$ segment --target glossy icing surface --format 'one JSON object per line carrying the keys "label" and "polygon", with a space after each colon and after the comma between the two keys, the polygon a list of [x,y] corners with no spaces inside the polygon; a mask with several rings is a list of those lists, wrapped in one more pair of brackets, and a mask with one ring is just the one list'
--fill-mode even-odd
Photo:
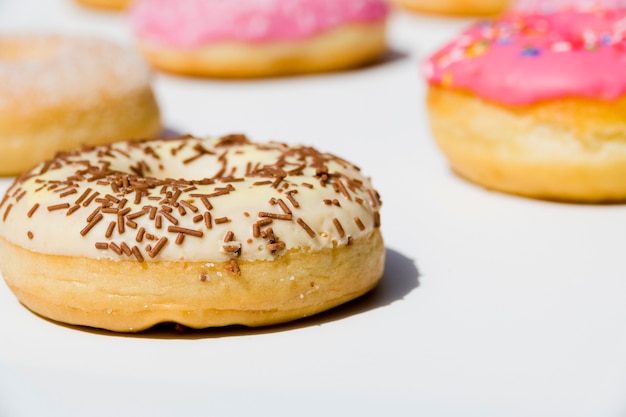
{"label": "glossy icing surface", "polygon": [[428,82],[436,85],[469,91],[483,98],[508,105],[528,105],[539,101],[569,97],[584,97],[605,100],[615,100],[626,93],[626,11],[622,9],[608,9],[601,7],[586,9],[568,7],[557,12],[535,13],[508,13],[495,20],[482,21],[467,29],[457,38],[433,55],[424,63],[423,72]]}
{"label": "glossy icing surface", "polygon": [[281,40],[296,40],[305,38],[348,22],[352,23],[381,21],[387,17],[389,7],[385,0],[183,0],[139,0],[132,5],[130,12],[130,19],[135,33],[140,39],[157,44],[182,47],[193,47],[209,42],[232,41],[257,42]]}
{"label": "glossy icing surface", "polygon": [[355,166],[338,157],[303,146],[289,146],[278,143],[253,144],[240,134],[208,139],[188,137],[178,139],[120,143],[60,154],[57,158],[39,165],[16,180],[0,202],[0,236],[24,248],[42,253],[93,258],[184,261],[270,260],[290,249],[312,250],[350,244],[351,240],[368,235],[379,226],[380,201],[368,178]]}

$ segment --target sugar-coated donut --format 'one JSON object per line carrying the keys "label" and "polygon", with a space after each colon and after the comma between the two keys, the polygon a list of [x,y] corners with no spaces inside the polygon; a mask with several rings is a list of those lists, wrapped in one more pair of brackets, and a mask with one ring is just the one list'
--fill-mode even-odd
{"label": "sugar-coated donut", "polygon": [[149,69],[138,53],[102,39],[37,34],[33,35],[0,35],[0,137],[0,176],[17,174],[52,156],[59,150],[70,149],[85,144],[101,144],[123,139],[152,137],[158,135],[161,129],[159,109],[151,87]]}
{"label": "sugar-coated donut", "polygon": [[348,69],[370,63],[379,59],[386,50],[386,22],[389,8],[385,0],[260,0],[238,1],[208,0],[138,0],[131,5],[130,18],[140,48],[149,62],[161,70],[182,74],[215,77],[255,77],[276,76]]}
{"label": "sugar-coated donut", "polygon": [[126,332],[140,331],[162,322],[174,322],[194,328],[238,324],[260,326],[297,319],[326,310],[366,293],[382,279],[385,251],[380,231],[380,196],[357,167],[335,156],[304,146],[290,146],[276,142],[252,143],[244,135],[230,135],[214,139],[187,137],[168,140],[129,141],[61,153],[17,178],[0,203],[0,269],[9,287],[23,304],[40,315],[62,322]]}
{"label": "sugar-coated donut", "polygon": [[132,0],[74,0],[78,3],[85,6],[97,8],[101,9],[116,10],[123,10],[127,8],[131,1]]}
{"label": "sugar-coated donut", "polygon": [[424,65],[424,72],[429,84],[427,103],[431,127],[435,138],[454,170],[462,176],[487,188],[536,198],[594,203],[626,200],[626,44],[624,26],[626,11],[620,8],[603,8],[596,1],[591,8],[575,6],[569,1],[571,7],[544,12],[522,13],[510,12],[497,19],[478,23],[432,56]]}
{"label": "sugar-coated donut", "polygon": [[392,3],[408,10],[420,13],[427,13],[447,15],[472,16],[493,15],[502,12],[507,6],[510,0],[390,0]]}

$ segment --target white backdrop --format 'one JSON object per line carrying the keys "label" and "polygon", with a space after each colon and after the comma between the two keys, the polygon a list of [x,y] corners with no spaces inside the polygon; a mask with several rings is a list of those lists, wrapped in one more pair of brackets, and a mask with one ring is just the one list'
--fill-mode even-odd
{"label": "white backdrop", "polygon": [[[626,415],[626,206],[571,205],[537,201],[489,192],[459,179],[449,171],[429,132],[424,107],[425,85],[417,71],[421,60],[471,21],[424,17],[394,12],[389,25],[390,54],[383,64],[336,74],[249,81],[220,81],[185,78],[155,73],[154,86],[169,130],[200,135],[243,132],[255,140],[275,140],[313,145],[351,160],[371,176],[383,199],[382,224],[388,258],[384,280],[374,292],[348,305],[310,319],[265,329],[228,328],[179,334],[158,331],[126,336],[59,325],[37,317],[19,304],[4,283],[0,283],[0,417],[151,416],[231,416],[240,415],[315,416],[319,415],[462,417],[616,417]],[[85,10],[66,0],[0,0],[0,32],[47,31],[95,34],[133,45],[124,15]],[[0,180],[2,192],[12,179]]]}

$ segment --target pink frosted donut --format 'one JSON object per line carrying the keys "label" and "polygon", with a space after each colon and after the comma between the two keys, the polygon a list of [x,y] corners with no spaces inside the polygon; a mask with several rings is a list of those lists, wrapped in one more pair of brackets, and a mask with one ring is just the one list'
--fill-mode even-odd
{"label": "pink frosted donut", "polygon": [[477,23],[428,59],[424,66],[424,74],[429,84],[428,103],[431,125],[434,135],[455,171],[467,178],[488,188],[540,198],[593,202],[626,200],[626,10],[616,1],[560,1],[552,4],[527,1],[518,3],[513,10],[497,19]]}
{"label": "pink frosted donut", "polygon": [[509,11],[517,13],[528,14],[549,14],[557,12],[571,11],[588,12],[600,11],[610,9],[620,9],[626,7],[626,0],[552,0],[548,1],[544,0],[518,0],[511,3]]}
{"label": "pink frosted donut", "polygon": [[386,22],[389,9],[385,0],[261,0],[235,1],[210,0],[137,0],[130,9],[131,23],[140,48],[148,60],[156,67],[166,71],[185,74],[222,77],[259,77],[346,69],[369,63],[379,58],[386,49]]}

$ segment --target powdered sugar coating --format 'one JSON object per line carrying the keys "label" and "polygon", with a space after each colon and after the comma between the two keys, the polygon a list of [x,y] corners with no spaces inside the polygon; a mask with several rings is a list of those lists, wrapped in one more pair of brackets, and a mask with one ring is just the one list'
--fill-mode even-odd
{"label": "powdered sugar coating", "polygon": [[384,0],[183,0],[138,0],[131,6],[130,15],[132,26],[137,36],[142,40],[161,45],[184,47],[194,47],[207,42],[228,41],[260,42],[279,40],[291,40],[305,38],[348,22],[353,23],[381,21],[387,17],[389,7]]}
{"label": "powdered sugar coating", "polygon": [[[111,42],[96,38],[53,35],[21,34],[19,35],[0,35],[0,112],[9,108],[14,112],[26,114],[34,109],[38,109],[57,106],[69,102],[76,108],[92,106],[104,96],[118,96],[149,87],[150,77],[149,69],[136,52]],[[15,108],[16,98],[28,97],[29,106]]]}

